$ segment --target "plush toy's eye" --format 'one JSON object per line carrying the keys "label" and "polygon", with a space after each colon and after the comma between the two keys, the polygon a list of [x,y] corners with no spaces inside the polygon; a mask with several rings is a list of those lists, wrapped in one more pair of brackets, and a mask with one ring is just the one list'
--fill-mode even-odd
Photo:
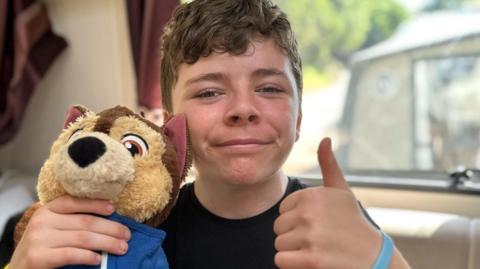
{"label": "plush toy's eye", "polygon": [[143,156],[147,154],[148,150],[148,145],[145,141],[144,139],[137,135],[133,134],[127,134],[122,138],[121,142],[130,153],[131,153],[132,157],[136,155]]}

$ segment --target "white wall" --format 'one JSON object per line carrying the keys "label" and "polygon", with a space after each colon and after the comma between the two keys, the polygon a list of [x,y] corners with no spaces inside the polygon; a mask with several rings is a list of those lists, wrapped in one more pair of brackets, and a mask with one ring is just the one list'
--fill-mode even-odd
{"label": "white wall", "polygon": [[21,129],[15,139],[9,144],[0,148],[0,169],[10,168],[36,174],[48,155],[51,144],[62,129],[65,113],[71,104],[82,104],[96,111],[119,104],[136,109],[136,100],[133,64],[130,51],[129,35],[124,0],[44,0],[47,6],[52,23],[55,32],[64,37],[69,45],[55,61],[35,91],[26,112]]}

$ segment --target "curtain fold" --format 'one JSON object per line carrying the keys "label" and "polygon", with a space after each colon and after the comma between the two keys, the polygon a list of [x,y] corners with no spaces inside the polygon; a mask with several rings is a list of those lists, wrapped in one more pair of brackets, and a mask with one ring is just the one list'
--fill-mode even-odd
{"label": "curtain fold", "polygon": [[138,104],[148,109],[152,109],[161,108],[161,98],[159,57],[160,39],[164,27],[176,6],[181,2],[178,0],[126,0],[130,33],[137,82]]}
{"label": "curtain fold", "polygon": [[34,0],[1,0],[0,5],[0,145],[4,144],[12,139],[20,126],[23,115],[32,94],[36,86],[58,54],[67,46],[66,41],[52,32],[46,7],[41,3]]}

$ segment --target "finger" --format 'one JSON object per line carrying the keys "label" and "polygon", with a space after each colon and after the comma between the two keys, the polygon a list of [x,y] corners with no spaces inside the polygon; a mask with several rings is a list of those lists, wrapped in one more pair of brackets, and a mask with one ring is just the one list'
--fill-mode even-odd
{"label": "finger", "polygon": [[117,239],[113,237],[108,236],[87,231],[64,231],[60,232],[62,239],[54,248],[72,247],[90,250],[104,251],[110,253],[121,255],[125,254],[128,249],[128,245],[126,241]]}
{"label": "finger", "polygon": [[336,160],[333,154],[331,147],[331,138],[324,138],[321,142],[318,148],[317,154],[320,167],[322,172],[324,184],[325,187],[339,188],[340,189],[350,190],[350,189]]}
{"label": "finger", "polygon": [[299,198],[299,191],[297,191],[287,196],[280,204],[279,209],[279,213],[282,214],[295,208]]}
{"label": "finger", "polygon": [[64,247],[66,248],[51,249],[48,255],[53,259],[48,261],[45,267],[48,268],[57,268],[66,265],[82,264],[87,265],[99,265],[101,261],[101,256],[102,255],[90,250],[68,247]]}
{"label": "finger", "polygon": [[298,217],[298,212],[293,210],[285,212],[278,217],[277,218],[274,223],[274,231],[276,235],[280,235],[288,232],[294,229],[296,225]]}
{"label": "finger", "polygon": [[74,197],[66,195],[53,200],[45,205],[46,207],[53,212],[60,214],[85,213],[91,213],[101,215],[108,215],[112,214],[114,210],[113,206],[110,202],[103,200],[98,200],[79,198]]}
{"label": "finger", "polygon": [[318,259],[318,255],[309,255],[304,251],[296,250],[291,251],[281,251],[276,254],[274,260],[275,264],[281,269],[295,269],[316,268],[326,268],[322,266],[322,260]]}
{"label": "finger", "polygon": [[131,236],[130,230],[125,226],[117,222],[106,219],[93,215],[79,214],[73,215],[57,215],[54,222],[55,228],[65,231],[72,231],[79,230],[88,231],[109,236],[114,237],[118,239],[129,240]]}
{"label": "finger", "polygon": [[274,244],[275,249],[278,251],[288,251],[297,250],[301,249],[304,244],[303,239],[297,235],[299,234],[295,231],[291,231],[280,235],[276,237]]}

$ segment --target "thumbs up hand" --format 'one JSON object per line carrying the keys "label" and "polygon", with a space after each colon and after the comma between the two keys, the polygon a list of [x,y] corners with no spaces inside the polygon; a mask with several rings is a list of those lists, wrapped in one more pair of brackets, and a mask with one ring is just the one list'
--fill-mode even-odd
{"label": "thumbs up hand", "polygon": [[337,268],[345,269],[371,268],[378,254],[382,244],[382,235],[365,217],[353,193],[350,189],[338,165],[331,149],[331,140],[327,138],[320,143],[317,154],[319,163],[323,175],[324,187],[308,188],[292,193],[280,204],[280,215],[274,223],[274,230],[276,234],[275,247],[277,251],[275,258],[275,263],[280,269]]}

